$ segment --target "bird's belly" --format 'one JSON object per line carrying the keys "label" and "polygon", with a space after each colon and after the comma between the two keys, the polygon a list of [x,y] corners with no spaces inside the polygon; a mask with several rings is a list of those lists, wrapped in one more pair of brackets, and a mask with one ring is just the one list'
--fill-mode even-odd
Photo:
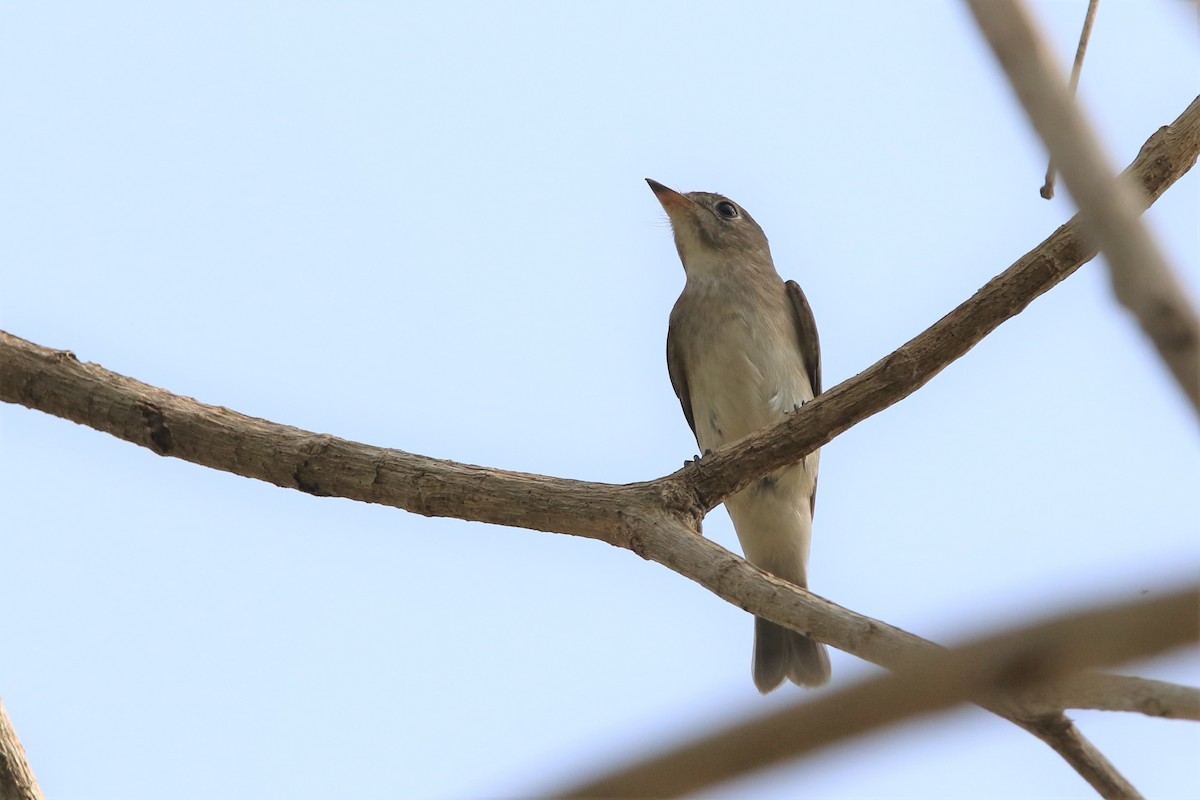
{"label": "bird's belly", "polygon": [[762,428],[778,422],[797,406],[813,398],[813,393],[798,350],[761,347],[748,335],[741,342],[733,341],[715,345],[696,360],[688,378],[698,443],[702,450],[711,450],[744,437]]}

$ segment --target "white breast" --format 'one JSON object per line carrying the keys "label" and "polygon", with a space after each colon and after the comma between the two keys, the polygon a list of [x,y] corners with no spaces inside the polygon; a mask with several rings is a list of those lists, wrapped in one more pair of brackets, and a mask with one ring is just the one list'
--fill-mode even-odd
{"label": "white breast", "polygon": [[689,353],[688,383],[698,443],[703,450],[715,449],[778,421],[796,406],[812,399],[813,395],[788,308],[726,309],[709,317],[699,345]]}

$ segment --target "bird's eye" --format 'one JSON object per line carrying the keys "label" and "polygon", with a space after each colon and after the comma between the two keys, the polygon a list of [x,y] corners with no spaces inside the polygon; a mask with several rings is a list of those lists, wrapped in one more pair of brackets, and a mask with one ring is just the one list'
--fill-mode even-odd
{"label": "bird's eye", "polygon": [[716,204],[715,209],[719,216],[726,219],[732,219],[738,217],[738,211],[736,206],[732,203],[728,201],[721,201]]}

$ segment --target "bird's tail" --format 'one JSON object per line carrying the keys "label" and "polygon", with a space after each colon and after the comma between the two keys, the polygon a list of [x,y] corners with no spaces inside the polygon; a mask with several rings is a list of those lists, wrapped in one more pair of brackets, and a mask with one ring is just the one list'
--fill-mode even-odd
{"label": "bird's tail", "polygon": [[756,618],[753,666],[753,676],[756,687],[762,694],[766,694],[778,687],[786,678],[799,686],[814,687],[825,684],[830,679],[830,663],[826,647],[803,634],[788,629],[762,618]]}

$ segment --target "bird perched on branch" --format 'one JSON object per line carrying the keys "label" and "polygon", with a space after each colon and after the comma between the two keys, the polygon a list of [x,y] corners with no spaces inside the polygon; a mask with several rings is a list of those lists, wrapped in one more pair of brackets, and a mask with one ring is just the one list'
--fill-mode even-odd
{"label": "bird perched on branch", "polygon": [[[775,423],[821,392],[821,368],[818,335],[812,311],[798,283],[782,280],[775,269],[765,233],[746,211],[724,196],[703,192],[681,193],[646,179],[669,218],[686,276],[685,286],[670,315],[667,355],[670,380],[701,451],[706,453]],[[747,560],[773,575],[805,588],[820,452],[812,452],[799,463],[779,469],[727,498],[725,502]],[[829,681],[830,665],[825,646],[802,634],[756,617],[753,668],[754,685],[765,695],[787,679],[801,686],[817,686]]]}

